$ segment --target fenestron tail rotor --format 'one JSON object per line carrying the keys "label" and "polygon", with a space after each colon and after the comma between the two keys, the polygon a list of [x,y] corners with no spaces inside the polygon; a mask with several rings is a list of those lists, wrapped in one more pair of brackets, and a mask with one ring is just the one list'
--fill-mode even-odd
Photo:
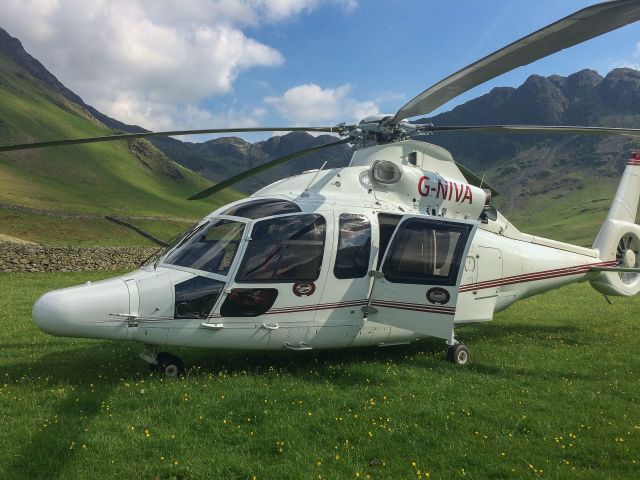
{"label": "fenestron tail rotor", "polygon": [[[640,239],[632,233],[627,233],[620,238],[616,251],[616,268],[632,269],[640,267]],[[619,273],[620,278],[623,283],[628,284],[632,283],[637,277],[639,273],[624,271]]]}

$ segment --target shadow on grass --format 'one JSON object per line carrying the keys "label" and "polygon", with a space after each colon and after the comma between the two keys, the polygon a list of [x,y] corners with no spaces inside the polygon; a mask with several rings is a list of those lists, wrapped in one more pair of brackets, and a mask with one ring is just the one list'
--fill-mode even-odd
{"label": "shadow on grass", "polygon": [[[3,466],[0,470],[0,478],[58,478],[60,473],[82,447],[82,437],[86,423],[99,413],[101,401],[110,394],[110,390],[103,390],[99,394],[79,393],[60,402],[56,405],[54,414],[57,422],[46,427],[39,425],[37,430],[30,438],[26,439],[19,452],[13,457],[13,461]],[[37,456],[38,460],[34,461],[33,456]]]}
{"label": "shadow on grass", "polygon": [[[35,405],[36,409],[47,413],[34,415],[30,437],[25,438],[10,462],[0,466],[0,478],[57,478],[65,474],[74,475],[69,470],[79,450],[83,448],[85,430],[101,412],[103,402],[109,403],[109,398],[123,382],[133,382],[149,376],[147,365],[136,357],[139,345],[96,341],[80,346],[46,354],[34,361],[18,361],[4,363],[9,382],[28,385],[29,390],[37,390],[42,405]],[[180,381],[189,382],[192,374],[197,379],[201,374],[245,371],[258,376],[268,373],[270,367],[300,378],[316,382],[345,381],[358,386],[377,379],[374,369],[352,369],[357,365],[383,365],[391,361],[398,364],[410,362],[411,356],[425,348],[424,341],[421,345],[397,347],[391,349],[363,348],[349,350],[304,352],[215,352],[189,349],[189,361],[199,366],[190,370],[186,378]],[[350,377],[336,373],[336,368],[349,370]],[[442,348],[440,341],[429,342],[433,348]],[[64,388],[64,394],[60,398],[52,391]],[[44,427],[43,415],[50,420]],[[309,370],[314,370],[318,375],[308,375]]]}
{"label": "shadow on grass", "polygon": [[[50,402],[51,407],[36,405],[44,411],[51,411],[46,422],[42,423],[42,415],[33,419],[33,435],[26,439],[11,462],[0,466],[0,478],[57,478],[82,447],[85,428],[101,410],[101,403],[107,400],[122,378],[141,377],[137,372],[135,358],[126,360],[130,348],[115,348],[112,343],[96,342],[86,346],[59,351],[44,355],[35,361],[4,364],[10,381],[27,382],[30,389],[41,389],[41,397]],[[55,388],[64,389],[64,398],[56,397],[53,392]],[[108,368],[108,375],[103,373]]]}
{"label": "shadow on grass", "polygon": [[500,339],[504,338],[521,339],[529,344],[533,342],[537,344],[545,343],[549,344],[560,343],[567,346],[588,345],[598,344],[599,339],[588,330],[572,326],[558,326],[534,324],[504,324],[498,321],[488,323],[463,326],[457,328],[457,337],[462,340],[470,346],[476,341],[494,338]]}
{"label": "shadow on grass", "polygon": [[585,331],[574,326],[557,326],[534,324],[506,324],[494,321],[481,324],[472,324],[456,328],[457,336],[464,337],[465,341],[469,341],[480,338],[513,336],[524,336],[528,338],[541,339],[547,339],[550,337],[557,337],[561,335],[579,334]]}
{"label": "shadow on grass", "polygon": [[[91,341],[80,347],[69,348],[44,355],[36,361],[5,363],[11,381],[26,378],[31,384],[31,388],[40,388],[45,392],[57,386],[71,387],[63,398],[53,404],[51,410],[57,421],[45,427],[39,425],[30,438],[26,439],[13,461],[0,467],[0,478],[54,478],[64,471],[81,448],[85,428],[100,412],[102,403],[107,401],[119,384],[125,381],[135,381],[148,376],[146,364],[137,358],[140,344]],[[273,369],[279,372],[311,382],[323,383],[327,382],[347,386],[360,386],[370,383],[403,382],[401,375],[391,380],[383,368],[368,368],[406,365],[436,373],[489,376],[503,378],[534,378],[555,381],[569,374],[555,369],[532,370],[473,362],[461,370],[446,361],[444,341],[437,339],[427,339],[408,345],[382,348],[376,347],[300,352],[211,351],[202,349],[172,349],[173,353],[182,355],[188,364],[195,365],[187,373],[186,382],[209,374],[246,372],[256,376],[266,375]],[[578,328],[565,326],[484,324],[465,327],[457,335],[473,349],[474,342],[493,337],[498,338],[512,337],[521,338],[523,343],[532,341],[548,341],[549,337],[575,342],[571,337],[582,331]],[[31,348],[30,344],[8,345],[17,348]],[[42,461],[32,462],[32,455],[38,455]],[[65,342],[55,342],[56,349]],[[577,378],[591,379],[586,374]]]}
{"label": "shadow on grass", "polygon": [[[27,350],[39,348],[42,348],[43,345],[35,342],[29,343],[24,343],[9,342],[5,343],[0,343],[0,351],[5,352],[9,350]],[[68,346],[68,342],[63,339],[55,341],[50,341],[46,343],[46,348],[55,347],[63,347]]]}
{"label": "shadow on grass", "polygon": [[409,358],[413,354],[413,350],[403,346],[382,352],[376,347],[353,349],[349,351],[339,350],[329,350],[306,352],[214,352],[194,352],[184,356],[192,367],[187,373],[187,376],[198,376],[217,375],[222,372],[228,375],[239,374],[243,372],[255,376],[267,375],[273,372],[298,378],[308,382],[321,383],[329,381],[342,384],[359,385],[378,380],[378,368],[357,368],[361,366],[379,366],[391,362],[397,365],[411,362]]}

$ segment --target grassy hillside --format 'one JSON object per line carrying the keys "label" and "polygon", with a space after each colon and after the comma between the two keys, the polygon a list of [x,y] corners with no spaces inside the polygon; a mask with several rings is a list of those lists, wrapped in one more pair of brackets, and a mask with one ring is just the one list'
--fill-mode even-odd
{"label": "grassy hillside", "polygon": [[186,376],[174,382],[152,376],[138,357],[138,344],[51,337],[38,330],[30,318],[32,304],[43,291],[110,276],[114,273],[75,274],[0,274],[0,347],[6,354],[0,357],[0,478],[20,478],[271,479],[371,479],[638,478],[640,474],[640,356],[633,354],[640,298],[616,299],[611,307],[588,285],[576,285],[518,303],[489,324],[460,328],[457,336],[471,348],[471,363],[460,369],[444,361],[445,343],[434,339],[407,346],[331,351],[252,353],[172,349],[191,367]]}
{"label": "grassy hillside", "polygon": [[[241,197],[234,191],[223,192],[209,201],[186,201],[187,197],[210,183],[187,169],[169,160],[148,142],[135,140],[71,147],[64,147],[0,154],[0,202],[40,209],[104,214],[166,216],[199,219],[217,206]],[[50,90],[47,86],[33,78],[5,56],[0,53],[0,143],[5,144],[34,141],[104,135],[112,133],[82,108]]]}
{"label": "grassy hillside", "polygon": [[[512,223],[521,230],[529,233],[585,246],[591,246],[602,223],[605,219],[622,174],[626,160],[621,163],[617,157],[626,156],[636,148],[633,141],[621,139],[607,139],[596,142],[570,137],[552,142],[542,137],[539,143],[515,154],[510,160],[491,167],[486,171],[488,181],[504,194],[496,198],[496,204]],[[580,144],[588,144],[590,148],[589,155],[567,155],[566,151],[578,148]]]}
{"label": "grassy hillside", "polygon": [[[458,135],[455,146],[448,145],[454,152],[454,158],[472,169],[498,190],[501,194],[493,200],[498,209],[521,231],[553,239],[590,247],[606,217],[630,154],[640,146],[637,141],[624,138],[607,138],[564,136],[533,136],[520,148],[484,165],[474,163],[472,156],[463,154],[455,155],[455,150],[469,148],[466,142],[476,141],[466,135]],[[624,123],[618,118],[603,123],[614,125]],[[434,143],[443,143],[436,137]]]}

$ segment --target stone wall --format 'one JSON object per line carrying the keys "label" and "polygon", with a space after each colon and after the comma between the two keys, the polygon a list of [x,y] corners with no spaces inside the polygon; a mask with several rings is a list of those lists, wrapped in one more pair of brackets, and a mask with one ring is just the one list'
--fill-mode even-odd
{"label": "stone wall", "polygon": [[158,251],[158,247],[92,247],[52,246],[32,244],[20,244],[0,241],[0,272],[34,272],[57,271],[65,272],[80,271],[127,269],[135,269],[146,259],[155,252]]}

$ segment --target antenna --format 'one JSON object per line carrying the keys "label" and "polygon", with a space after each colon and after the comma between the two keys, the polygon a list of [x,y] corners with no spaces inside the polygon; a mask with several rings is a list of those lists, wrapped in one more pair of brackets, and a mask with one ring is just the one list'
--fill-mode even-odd
{"label": "antenna", "polygon": [[309,195],[309,188],[315,181],[320,172],[323,170],[327,163],[327,161],[325,161],[319,169],[318,169],[313,177],[307,185],[303,191],[304,192],[300,195],[303,197],[308,197]]}

